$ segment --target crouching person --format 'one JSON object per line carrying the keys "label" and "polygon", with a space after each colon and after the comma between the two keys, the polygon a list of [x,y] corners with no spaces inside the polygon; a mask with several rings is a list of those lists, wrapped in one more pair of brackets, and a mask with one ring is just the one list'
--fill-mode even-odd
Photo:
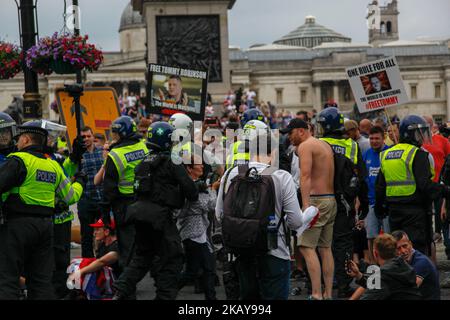
{"label": "crouching person", "polygon": [[374,241],[374,247],[373,254],[376,262],[379,267],[378,272],[374,269],[375,273],[369,275],[361,273],[357,265],[354,261],[348,261],[347,272],[351,277],[356,278],[356,283],[366,289],[362,295],[360,300],[420,300],[421,296],[416,281],[416,274],[414,270],[401,256],[397,256],[397,243],[393,236],[388,234],[384,234],[377,237]]}
{"label": "crouching person", "polygon": [[114,222],[112,221],[110,225],[105,225],[101,218],[95,223],[90,225],[94,230],[94,238],[98,245],[95,258],[78,258],[73,260],[67,271],[70,274],[67,281],[68,288],[72,290],[66,299],[87,299],[92,300],[105,299],[109,299],[113,297],[112,283],[120,274],[121,270],[119,266],[119,251]]}

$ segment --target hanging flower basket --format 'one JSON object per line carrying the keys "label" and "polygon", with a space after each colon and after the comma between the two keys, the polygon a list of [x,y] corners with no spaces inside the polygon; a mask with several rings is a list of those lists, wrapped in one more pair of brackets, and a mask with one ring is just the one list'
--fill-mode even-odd
{"label": "hanging flower basket", "polygon": [[66,62],[62,60],[51,60],[50,64],[49,65],[50,69],[54,71],[55,73],[60,74],[71,74],[76,73],[76,70],[74,66],[68,62]]}
{"label": "hanging flower basket", "polygon": [[2,42],[0,40],[0,79],[3,80],[12,78],[23,69],[21,63],[23,57],[21,51],[19,47],[10,43]]}
{"label": "hanging flower basket", "polygon": [[50,74],[53,72],[60,74],[71,74],[84,69],[92,72],[97,71],[103,60],[103,55],[101,51],[97,49],[94,45],[87,43],[88,36],[74,36],[70,34],[66,34],[58,35],[56,32],[52,37],[48,37],[40,39],[39,43],[31,48],[27,51],[26,60],[27,66],[34,71],[40,74]]}

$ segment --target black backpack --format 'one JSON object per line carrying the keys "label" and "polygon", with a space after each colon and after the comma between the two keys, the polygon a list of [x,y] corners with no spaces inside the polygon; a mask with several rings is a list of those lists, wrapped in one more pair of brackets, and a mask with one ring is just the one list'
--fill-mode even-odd
{"label": "black backpack", "polygon": [[[275,189],[271,174],[276,170],[272,167],[268,167],[260,175],[255,168],[249,168],[248,164],[238,166],[239,174],[230,181],[229,188],[227,184],[228,175],[225,176],[222,230],[224,244],[233,254],[251,256],[268,253],[267,238],[267,228],[269,221],[269,216],[275,214]],[[284,218],[281,217],[277,226],[277,231]],[[228,170],[229,175],[232,169]]]}
{"label": "black backpack", "polygon": [[360,186],[359,178],[355,164],[343,154],[335,152],[333,148],[334,156],[334,163],[335,167],[334,184],[335,195],[337,202],[345,207],[347,214],[353,209],[355,200],[358,195]]}

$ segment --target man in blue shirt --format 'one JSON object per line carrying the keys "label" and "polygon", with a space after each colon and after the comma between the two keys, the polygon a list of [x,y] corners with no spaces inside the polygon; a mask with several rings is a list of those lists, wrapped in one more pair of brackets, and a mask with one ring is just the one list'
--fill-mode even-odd
{"label": "man in blue shirt", "polygon": [[94,258],[93,245],[93,228],[89,225],[96,222],[100,217],[100,202],[103,196],[103,190],[102,186],[94,186],[94,179],[95,176],[101,168],[104,162],[103,153],[103,149],[95,146],[94,141],[94,135],[93,130],[89,127],[85,127],[81,129],[81,137],[85,150],[82,154],[78,154],[79,158],[72,156],[67,159],[64,165],[70,176],[77,170],[85,173],[88,178],[87,183],[82,196],[78,204],[78,214],[80,222],[82,247],[81,253],[83,258]]}
{"label": "man in blue shirt", "polygon": [[419,251],[413,249],[412,243],[409,239],[407,234],[403,231],[396,231],[391,234],[397,240],[397,255],[402,256],[407,263],[411,265],[416,273],[416,283],[424,300],[440,300],[439,274],[437,268],[430,259]]}
{"label": "man in blue shirt", "polygon": [[374,127],[370,130],[369,139],[371,148],[366,151],[363,155],[363,160],[365,163],[367,170],[366,182],[368,186],[369,212],[365,220],[365,225],[369,247],[370,258],[372,263],[374,262],[373,255],[373,241],[379,234],[382,228],[384,233],[389,233],[389,228],[388,217],[382,220],[377,218],[374,211],[375,201],[375,184],[380,168],[380,153],[390,147],[385,145],[383,128],[378,127]]}

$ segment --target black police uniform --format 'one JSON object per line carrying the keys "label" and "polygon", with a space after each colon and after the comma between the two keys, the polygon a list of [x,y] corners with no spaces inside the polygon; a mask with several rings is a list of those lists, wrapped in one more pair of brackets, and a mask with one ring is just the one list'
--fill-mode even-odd
{"label": "black police uniform", "polygon": [[[53,238],[54,266],[54,270],[52,280],[53,285],[56,298],[59,299],[65,297],[69,292],[66,284],[68,275],[66,271],[69,264],[70,264],[71,232],[72,221],[70,220],[63,223],[54,223],[53,230]],[[68,212],[69,206],[59,199],[55,199],[55,215],[59,215],[64,212]],[[59,154],[51,152],[53,150],[45,150],[46,154],[52,159],[59,163],[63,169],[65,157]]]}
{"label": "black police uniform", "polygon": [[180,209],[186,200],[194,201],[198,199],[198,192],[194,182],[188,175],[183,165],[177,165],[173,163],[169,152],[160,152],[150,149],[149,155],[135,168],[135,184],[137,201],[128,207],[129,220],[136,226],[135,251],[133,258],[120,277],[113,285],[117,290],[116,298],[127,297],[133,293],[137,284],[150,269],[152,276],[155,280],[156,292],[156,299],[167,300],[174,300],[178,292],[178,281],[183,265],[183,253],[180,237],[172,213],[172,209]]}
{"label": "black police uniform", "polygon": [[[37,299],[48,300],[54,298],[52,283],[52,271],[54,266],[52,241],[53,235],[53,224],[52,217],[54,213],[54,208],[35,205],[30,205],[23,203],[18,194],[11,194],[3,205],[3,214],[7,222],[0,226],[0,299],[18,299],[20,294],[19,285],[19,275],[25,275],[28,292],[28,298],[33,300]],[[27,169],[21,159],[12,157],[1,166],[0,175],[0,195],[23,184],[27,176]],[[46,159],[40,146],[29,146],[20,151],[24,153],[28,153],[35,157]]]}
{"label": "black police uniform", "polygon": [[432,240],[432,225],[431,220],[432,216],[429,214],[432,201],[436,200],[447,193],[445,186],[432,181],[432,176],[427,152],[423,150],[419,149],[416,154],[412,164],[414,178],[416,183],[416,190],[414,194],[410,196],[396,197],[386,197],[386,181],[381,169],[378,175],[376,182],[376,194],[375,213],[380,218],[389,216],[390,231],[401,230],[407,233],[414,246],[414,248],[426,254],[430,255],[430,247]]}
{"label": "black police uniform", "polygon": [[[339,294],[345,295],[349,288],[352,278],[347,274],[345,266],[347,257],[353,258],[353,232],[355,225],[355,209],[353,204],[351,204],[351,211],[349,214],[344,205],[337,199],[337,212],[334,223],[333,230],[333,243],[332,248],[335,265],[335,276],[338,287]],[[358,199],[360,203],[359,218],[361,221],[368,215],[368,188],[365,181],[366,171],[360,148],[358,148],[356,170],[358,171],[359,185]],[[342,136],[337,134],[331,134],[326,136],[327,138],[340,139],[346,139]]]}
{"label": "black police uniform", "polygon": [[[114,217],[117,228],[117,232],[119,247],[119,263],[123,269],[128,262],[129,262],[133,253],[132,251],[135,233],[134,225],[125,223],[125,219],[127,208],[134,200],[134,194],[128,195],[121,194],[118,187],[119,181],[119,174],[116,167],[110,157],[108,157],[105,164],[105,172],[103,184],[103,197],[104,201],[103,206],[107,212],[103,212],[103,216],[105,223],[109,223],[109,208],[114,213]],[[110,150],[117,148],[133,145],[137,143],[141,140],[141,136],[135,135],[127,138],[123,138],[116,144],[111,146]]]}

